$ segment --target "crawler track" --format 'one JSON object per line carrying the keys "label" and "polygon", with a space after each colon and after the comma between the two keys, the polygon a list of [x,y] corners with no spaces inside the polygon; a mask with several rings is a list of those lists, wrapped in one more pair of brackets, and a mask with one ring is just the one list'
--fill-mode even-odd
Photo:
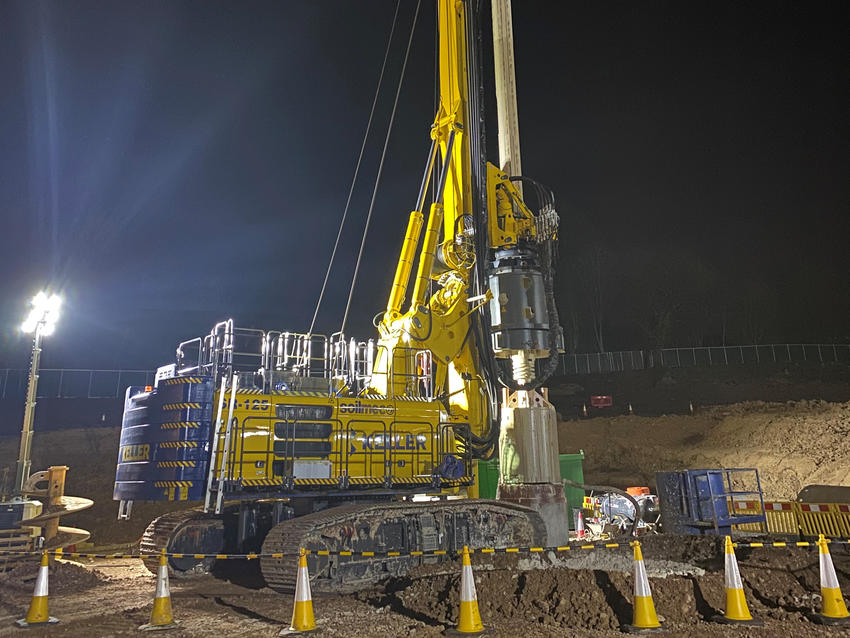
{"label": "crawler track", "polygon": [[537,512],[520,506],[488,500],[460,500],[435,503],[405,503],[340,506],[280,523],[269,532],[263,545],[263,554],[285,553],[284,558],[262,558],[261,565],[263,576],[270,587],[283,593],[294,590],[299,549],[342,551],[400,552],[400,556],[355,557],[310,555],[307,560],[314,591],[342,593],[353,592],[389,577],[403,575],[410,569],[423,563],[445,561],[445,556],[411,556],[410,551],[459,550],[463,545],[497,547],[543,544],[545,537],[545,527]]}
{"label": "crawler track", "polygon": [[[198,509],[171,512],[154,519],[147,527],[140,542],[140,553],[145,554],[158,554],[164,549],[169,552],[198,553],[220,553],[223,546],[223,521],[205,514]],[[168,561],[170,577],[185,578],[211,572],[215,560],[211,558],[203,559],[186,558],[176,559],[172,557]],[[149,571],[155,574],[160,561],[153,556],[142,560]]]}

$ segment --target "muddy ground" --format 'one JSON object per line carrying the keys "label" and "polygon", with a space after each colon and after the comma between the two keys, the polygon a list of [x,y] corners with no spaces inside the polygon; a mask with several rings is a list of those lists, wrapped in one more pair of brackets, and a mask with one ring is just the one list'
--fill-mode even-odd
{"label": "muddy ground", "polygon": [[[657,537],[646,539],[645,556],[656,607],[671,636],[751,637],[793,635],[799,638],[842,635],[842,631],[818,626],[809,619],[820,603],[817,552],[804,548],[739,550],[740,567],[751,612],[766,623],[760,628],[733,628],[708,622],[724,605],[722,562],[716,538]],[[621,635],[621,626],[631,620],[632,581],[628,548],[567,553],[532,558],[520,556],[472,556],[482,620],[492,636],[516,637],[573,636],[600,637]],[[321,596],[313,601],[321,636],[438,636],[457,622],[459,565],[452,562],[418,567],[406,577],[390,580],[386,585],[351,596]],[[60,625],[27,631],[31,636],[137,636],[137,626],[148,621],[155,580],[136,559],[82,561],[57,563],[50,570],[50,613],[61,620]],[[292,598],[262,587],[262,582],[239,573],[241,568],[222,578],[210,576],[171,582],[173,611],[182,626],[171,635],[247,637],[276,636],[291,618]],[[22,635],[11,623],[26,612],[35,576],[35,564],[20,567],[0,579],[0,636]],[[850,585],[850,557],[845,546],[833,548],[836,567],[845,592]]]}

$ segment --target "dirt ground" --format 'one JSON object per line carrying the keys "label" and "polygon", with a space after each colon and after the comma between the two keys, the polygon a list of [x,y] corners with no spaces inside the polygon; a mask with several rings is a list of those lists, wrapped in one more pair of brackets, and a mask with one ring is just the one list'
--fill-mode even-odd
{"label": "dirt ground", "polygon": [[[653,537],[646,539],[645,556],[656,608],[671,636],[744,637],[791,635],[800,638],[843,634],[840,630],[824,628],[811,622],[810,615],[820,605],[817,552],[807,548],[739,550],[739,562],[750,610],[765,623],[761,628],[734,628],[707,622],[724,604],[722,563],[717,538]],[[563,555],[532,558],[519,556],[472,556],[482,621],[493,636],[532,638],[554,636],[604,637],[621,635],[621,626],[631,620],[632,583],[628,548],[585,552],[598,562],[597,568],[573,569],[558,564]],[[391,580],[385,586],[350,596],[322,596],[313,600],[320,636],[438,636],[457,622],[459,565],[455,562],[418,567],[406,577]],[[77,563],[60,561],[50,569],[50,613],[61,620],[59,625],[27,631],[31,636],[137,636],[137,627],[148,621],[155,580],[136,559],[82,561]],[[253,637],[276,636],[291,618],[292,599],[244,578],[203,577],[171,582],[173,614],[181,624],[171,635]],[[12,623],[26,612],[35,576],[35,564],[20,566],[0,579],[0,637],[20,635]],[[850,588],[850,557],[845,546],[832,549],[842,588]],[[684,575],[655,576],[661,558],[678,560],[686,567]],[[607,563],[622,563],[623,569],[600,568]]]}
{"label": "dirt ground", "polygon": [[818,399],[774,403],[755,401],[711,407],[695,406],[695,414],[648,417],[639,414],[564,421],[559,426],[560,452],[573,452],[583,448],[585,453],[584,470],[586,482],[626,487],[630,485],[653,485],[655,471],[691,468],[754,467],[760,471],[761,484],[767,498],[794,499],[801,488],[808,484],[850,485],[850,403],[829,403]]}

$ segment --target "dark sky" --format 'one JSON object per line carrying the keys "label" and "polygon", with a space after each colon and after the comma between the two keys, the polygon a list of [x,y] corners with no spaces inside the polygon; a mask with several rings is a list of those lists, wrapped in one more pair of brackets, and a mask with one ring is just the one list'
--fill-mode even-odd
{"label": "dark sky", "polygon": [[[0,300],[0,367],[25,365],[29,342],[17,331],[28,297],[45,284],[65,294],[66,313],[44,352],[47,367],[152,367],[169,359],[177,342],[203,333],[223,317],[258,327],[304,331],[309,325],[355,164],[395,6],[393,1],[120,2],[0,0],[0,210],[2,214]],[[621,254],[677,255],[679,260],[708,264],[716,287],[745,291],[744,281],[771,296],[773,313],[788,319],[774,324],[773,340],[848,339],[848,256],[850,65],[844,3],[758,2],[513,2],[524,171],[554,188],[562,217],[561,281],[571,282],[570,257],[594,245],[612,255],[606,276],[616,281],[640,275]],[[433,116],[434,5],[423,3],[348,331],[369,337],[371,318],[383,307],[406,219],[415,198]],[[415,2],[403,0],[375,130],[318,331],[338,329]],[[633,346],[630,309],[614,299],[613,345]]]}

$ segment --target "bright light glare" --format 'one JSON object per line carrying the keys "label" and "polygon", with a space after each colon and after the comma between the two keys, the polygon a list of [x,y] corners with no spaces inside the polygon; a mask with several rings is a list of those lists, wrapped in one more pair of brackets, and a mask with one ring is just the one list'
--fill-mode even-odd
{"label": "bright light glare", "polygon": [[21,327],[22,331],[26,333],[33,333],[40,323],[42,325],[41,334],[45,336],[52,334],[59,317],[62,298],[57,294],[48,295],[43,291],[41,291],[29,302],[32,307],[27,317]]}

